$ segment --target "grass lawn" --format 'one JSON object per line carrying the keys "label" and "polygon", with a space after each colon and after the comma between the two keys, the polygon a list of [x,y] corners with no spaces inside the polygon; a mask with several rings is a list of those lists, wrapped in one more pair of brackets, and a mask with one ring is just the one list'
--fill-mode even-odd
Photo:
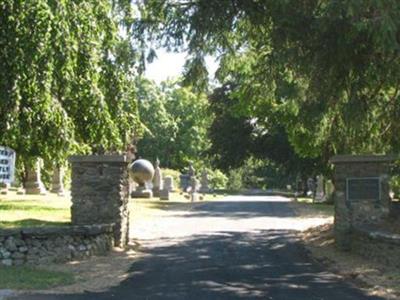
{"label": "grass lawn", "polygon": [[11,267],[0,266],[0,289],[13,289],[36,290],[45,289],[61,285],[73,284],[75,280],[73,275],[70,273],[50,271],[38,268],[34,268],[22,266],[16,267],[15,266]]}
{"label": "grass lawn", "polygon": [[[50,193],[44,196],[40,195],[18,195],[14,192],[10,192],[6,195],[0,195],[0,228],[9,228],[26,227],[39,226],[66,225],[70,223],[71,216],[70,211],[71,201],[69,197],[60,197],[55,194]],[[188,194],[170,193],[170,201],[164,201],[157,198],[150,199],[133,199],[130,201],[151,201],[151,206],[155,209],[161,209],[179,203],[189,203]],[[216,195],[208,194],[203,196],[205,201],[215,200],[224,197],[221,195]],[[136,210],[130,210],[133,212],[138,213]]]}
{"label": "grass lawn", "polygon": [[71,202],[68,197],[60,197],[54,194],[49,194],[45,196],[35,195],[17,195],[13,192],[11,192],[7,195],[0,195],[0,228],[30,227],[34,226],[59,225],[65,225],[70,223],[70,210]]}

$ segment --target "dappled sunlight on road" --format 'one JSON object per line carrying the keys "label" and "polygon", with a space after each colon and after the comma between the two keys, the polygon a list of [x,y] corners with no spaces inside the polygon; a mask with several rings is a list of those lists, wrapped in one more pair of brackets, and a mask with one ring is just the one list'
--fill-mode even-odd
{"label": "dappled sunlight on road", "polygon": [[284,197],[252,196],[230,196],[217,201],[196,203],[148,201],[141,200],[131,204],[133,208],[131,218],[131,243],[137,246],[138,255],[129,268],[129,276],[118,285],[103,292],[78,294],[72,297],[57,295],[57,299],[79,300],[94,299],[98,300],[113,299],[270,299],[298,300],[302,299],[347,300],[382,299],[366,295],[309,258],[308,253],[299,241],[298,231],[330,221],[327,217],[300,216],[291,202]]}
{"label": "dappled sunlight on road", "polygon": [[290,199],[277,196],[228,196],[222,199],[210,202],[188,203],[184,203],[165,205],[165,209],[155,211],[154,209],[152,218],[133,220],[131,228],[131,237],[140,240],[156,239],[168,237],[174,238],[179,237],[187,237],[196,234],[219,232],[224,231],[247,232],[256,232],[262,230],[274,229],[291,230],[305,230],[313,226],[317,226],[331,221],[333,218],[325,217],[315,217],[299,218],[291,206]]}

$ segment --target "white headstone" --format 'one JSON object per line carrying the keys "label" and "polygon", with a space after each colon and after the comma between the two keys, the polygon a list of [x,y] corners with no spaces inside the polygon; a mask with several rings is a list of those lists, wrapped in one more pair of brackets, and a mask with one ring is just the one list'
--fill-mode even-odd
{"label": "white headstone", "polygon": [[162,175],[161,169],[159,166],[160,163],[158,159],[157,158],[155,165],[155,170],[153,180],[153,188],[152,186],[153,191],[153,195],[156,197],[158,197],[160,192],[163,188]]}
{"label": "white headstone", "polygon": [[169,191],[170,192],[174,191],[175,190],[173,178],[172,176],[165,176],[163,183],[164,183],[163,186],[164,184],[164,189]]}

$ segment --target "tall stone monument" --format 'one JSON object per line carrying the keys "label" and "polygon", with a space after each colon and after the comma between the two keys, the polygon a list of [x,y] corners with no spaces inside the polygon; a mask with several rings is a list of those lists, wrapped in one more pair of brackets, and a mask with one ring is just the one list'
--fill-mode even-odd
{"label": "tall stone monument", "polygon": [[315,198],[316,186],[316,184],[314,178],[310,177],[307,180],[307,195],[312,197],[314,201]]}
{"label": "tall stone monument", "polygon": [[210,192],[209,183],[208,173],[206,169],[203,169],[201,176],[201,182],[200,193],[206,193]]}
{"label": "tall stone monument", "polygon": [[198,179],[197,180],[195,176],[191,177],[190,186],[190,197],[192,202],[198,201],[199,200],[199,196],[198,192],[200,185],[200,183]]}
{"label": "tall stone monument", "polygon": [[316,180],[316,184],[315,201],[318,202],[323,202],[326,200],[325,191],[325,183],[323,175],[318,175]]}
{"label": "tall stone monument", "polygon": [[28,194],[39,194],[44,195],[48,192],[47,191],[42,181],[41,180],[41,171],[42,161],[41,159],[37,159],[32,166],[28,166],[26,170],[26,180],[24,185],[25,187],[25,193]]}
{"label": "tall stone monument", "polygon": [[153,196],[152,190],[145,185],[152,181],[155,171],[153,166],[148,160],[142,159],[138,159],[129,166],[129,170],[131,178],[138,184],[135,190],[131,192],[131,198],[152,198]]}
{"label": "tall stone monument", "polygon": [[52,180],[51,192],[54,193],[58,194],[60,196],[64,196],[65,191],[64,190],[63,177],[64,179],[64,169],[61,167],[55,167],[53,171]]}
{"label": "tall stone monument", "polygon": [[160,163],[158,159],[157,159],[155,163],[154,175],[153,180],[153,187],[152,189],[154,198],[155,197],[159,197],[160,195],[160,190],[164,189],[163,188],[163,185],[162,172],[160,167]]}
{"label": "tall stone monument", "polygon": [[127,244],[129,236],[129,216],[128,203],[129,197],[128,164],[125,155],[96,155],[80,156],[76,155],[69,158],[72,168],[72,174],[71,193],[72,199],[71,214],[72,224],[77,225],[110,224],[114,224],[114,240],[116,246],[123,247]]}

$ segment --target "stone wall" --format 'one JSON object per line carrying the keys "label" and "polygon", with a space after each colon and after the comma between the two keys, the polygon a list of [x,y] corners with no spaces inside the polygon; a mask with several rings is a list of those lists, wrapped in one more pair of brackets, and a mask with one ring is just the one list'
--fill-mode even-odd
{"label": "stone wall", "polygon": [[124,247],[127,243],[129,235],[129,214],[128,207],[129,193],[128,164],[125,156],[121,155],[91,155],[87,156],[73,156],[69,159],[72,166],[72,183],[71,187],[72,205],[71,210],[72,222],[74,225],[93,224],[115,224],[114,231],[114,237],[116,246]]}
{"label": "stone wall", "polygon": [[375,230],[371,228],[358,227],[353,229],[352,236],[352,240],[351,247],[352,251],[364,257],[389,266],[392,266],[396,268],[400,268],[400,234],[391,234]]}
{"label": "stone wall", "polygon": [[104,225],[68,226],[5,229],[0,230],[0,265],[20,265],[25,264],[29,265],[53,263],[64,262],[72,260],[80,259],[94,255],[103,255],[109,252],[112,248],[114,244],[114,239],[113,224],[106,224]]}

